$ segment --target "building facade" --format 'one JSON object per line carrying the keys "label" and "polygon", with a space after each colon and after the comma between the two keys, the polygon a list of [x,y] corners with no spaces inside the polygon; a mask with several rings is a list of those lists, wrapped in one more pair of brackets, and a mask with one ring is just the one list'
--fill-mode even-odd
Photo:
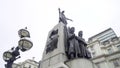
{"label": "building facade", "polygon": [[120,37],[117,37],[117,36],[113,30],[113,29],[110,28],[100,33],[93,36],[88,39],[88,50],[91,52],[92,58],[91,60],[96,64],[98,68],[120,68]]}
{"label": "building facade", "polygon": [[29,59],[27,60],[26,60],[23,62],[17,63],[19,64],[14,63],[12,67],[15,68],[38,68],[39,63],[33,60]]}
{"label": "building facade", "polygon": [[20,64],[13,63],[12,68],[21,68]]}

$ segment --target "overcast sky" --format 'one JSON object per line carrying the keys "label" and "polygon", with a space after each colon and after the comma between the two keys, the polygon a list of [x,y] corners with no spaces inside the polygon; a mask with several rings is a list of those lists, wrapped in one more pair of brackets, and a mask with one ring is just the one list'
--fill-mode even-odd
{"label": "overcast sky", "polygon": [[77,34],[79,30],[83,30],[83,34],[86,41],[88,40],[88,38],[105,30],[111,27],[115,32],[118,35],[116,36],[120,36],[120,0],[0,0],[0,47],[0,68],[4,68],[4,65],[5,63],[2,58],[3,52],[8,50],[12,47],[15,46],[15,48],[18,44],[19,38],[18,34],[18,30],[27,26],[29,31],[30,31],[31,37],[31,39],[34,45],[31,50],[25,52],[21,52],[21,58],[14,62],[21,62],[27,59],[31,59],[34,56],[36,61],[40,61],[42,57],[42,55],[46,42],[48,33],[58,22],[58,18],[59,14],[58,12],[58,8],[61,8],[61,10],[65,10],[65,16],[73,20],[73,22],[68,21],[68,26],[73,27],[71,26],[75,27],[76,31],[76,35]]}

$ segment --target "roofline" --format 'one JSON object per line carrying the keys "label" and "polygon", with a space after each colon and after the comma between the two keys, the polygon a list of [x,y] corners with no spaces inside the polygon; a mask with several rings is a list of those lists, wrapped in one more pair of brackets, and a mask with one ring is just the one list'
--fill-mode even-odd
{"label": "roofline", "polygon": [[105,30],[89,38],[87,39],[89,40],[97,36],[110,30],[114,31],[113,30],[112,28],[109,28]]}

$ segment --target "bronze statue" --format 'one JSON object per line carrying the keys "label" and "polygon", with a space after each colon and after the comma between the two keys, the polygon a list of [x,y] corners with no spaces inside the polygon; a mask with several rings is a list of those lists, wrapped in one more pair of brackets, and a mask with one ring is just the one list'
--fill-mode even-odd
{"label": "bronze statue", "polygon": [[[76,36],[74,32],[75,32],[75,28],[74,27],[70,27],[72,28],[66,26],[67,24],[67,20],[73,21],[70,19],[66,18],[65,14],[64,16],[64,11],[61,12],[59,7],[58,11],[59,9],[59,24],[61,21],[64,25],[65,23],[64,30],[64,38],[65,52],[68,59],[81,58],[87,58],[87,59],[91,58],[91,54],[90,53],[87,49],[87,44],[84,39],[83,37],[82,39],[83,32],[81,31],[78,32],[78,36]],[[53,30],[51,33],[47,42],[46,53],[47,55],[47,53],[53,51],[56,47],[57,49],[58,37],[59,37],[58,34],[58,28],[57,30]]]}
{"label": "bronze statue", "polygon": [[81,55],[81,51],[79,46],[79,42],[78,42],[74,33],[75,29],[76,28],[72,27],[67,29],[69,30],[68,37],[68,54],[66,55],[70,56],[67,58],[72,59],[80,57],[79,56],[80,53]]}
{"label": "bronze statue", "polygon": [[67,24],[67,20],[73,21],[71,19],[67,18],[64,14],[65,11],[63,11],[61,12],[59,7],[58,11],[59,9],[59,24],[61,22],[65,24],[66,26]]}
{"label": "bronze statue", "polygon": [[89,58],[87,59],[91,58],[91,55],[89,51],[88,52],[86,45],[87,47],[87,44],[83,38],[82,39],[83,32],[81,31],[78,32],[78,37],[75,38],[78,40],[80,49],[81,50],[81,54],[79,54],[79,57],[85,58]]}
{"label": "bronze statue", "polygon": [[74,34],[75,28],[74,27],[70,27],[72,28],[68,28],[67,31],[68,31],[67,36],[67,45],[65,45],[65,52],[68,58],[68,59],[81,58],[87,58],[87,59],[91,58],[91,55],[89,51],[88,52],[86,45],[87,47],[87,44],[83,38],[82,39],[83,32],[81,31],[78,32],[78,36],[74,36],[76,35]]}
{"label": "bronze statue", "polygon": [[75,57],[75,33],[74,35],[75,28],[73,27],[72,26],[69,30],[68,37],[68,47],[69,45],[68,50],[68,58],[70,59],[74,59]]}
{"label": "bronze statue", "polygon": [[82,31],[79,31],[78,34],[77,40],[78,40],[81,52],[80,57],[85,57],[86,55],[86,50],[85,46],[87,46],[87,44],[83,38],[82,37]]}

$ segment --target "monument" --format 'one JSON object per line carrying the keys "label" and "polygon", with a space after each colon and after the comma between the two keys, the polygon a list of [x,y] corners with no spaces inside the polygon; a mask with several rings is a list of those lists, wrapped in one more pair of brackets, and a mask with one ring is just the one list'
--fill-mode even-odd
{"label": "monument", "polygon": [[40,64],[40,68],[96,68],[95,63],[94,65],[90,59],[91,57],[89,50],[88,52],[86,45],[87,47],[87,44],[84,39],[83,37],[82,39],[83,32],[81,31],[78,32],[78,36],[76,36],[74,32],[75,32],[75,28],[73,27],[67,27],[67,20],[73,21],[72,20],[67,18],[64,14],[64,11],[61,12],[59,7],[58,11],[59,9],[59,22],[56,26],[55,25],[52,29],[48,34],[48,36],[45,48],[44,50],[42,59]]}

